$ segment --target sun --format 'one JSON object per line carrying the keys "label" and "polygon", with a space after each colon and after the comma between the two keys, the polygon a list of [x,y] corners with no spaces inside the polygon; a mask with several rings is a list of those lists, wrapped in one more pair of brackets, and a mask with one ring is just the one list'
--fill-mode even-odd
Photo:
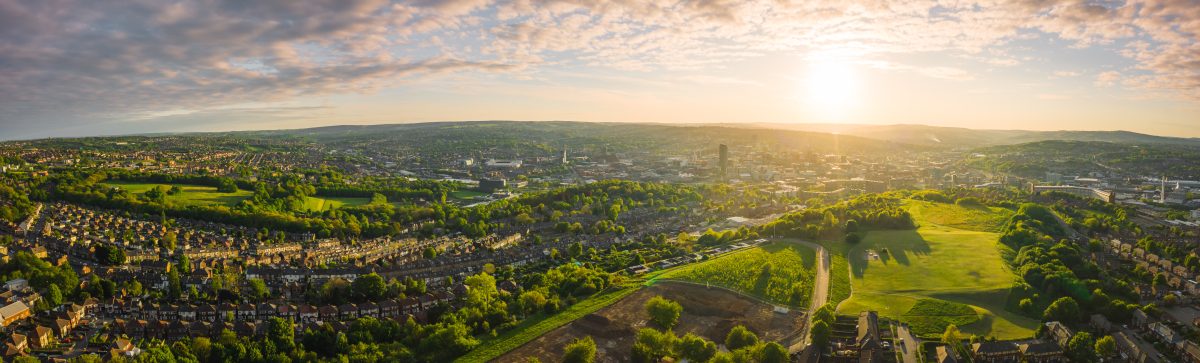
{"label": "sun", "polygon": [[853,63],[847,60],[829,59],[814,59],[809,61],[803,80],[804,86],[804,94],[803,98],[807,108],[812,114],[826,121],[836,121],[840,120],[850,113],[857,104],[859,89],[859,78]]}

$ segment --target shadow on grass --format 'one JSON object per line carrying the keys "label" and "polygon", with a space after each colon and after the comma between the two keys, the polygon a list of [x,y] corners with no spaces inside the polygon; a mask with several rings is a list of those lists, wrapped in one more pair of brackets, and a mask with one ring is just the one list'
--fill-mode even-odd
{"label": "shadow on grass", "polygon": [[193,200],[197,201],[201,201],[210,203],[218,205],[222,205],[230,207],[236,206],[239,203],[247,198],[247,196],[237,195],[232,194],[228,195],[206,198],[198,198]]}
{"label": "shadow on grass", "polygon": [[928,295],[931,297],[944,300],[972,305],[988,310],[991,314],[982,314],[980,321],[961,328],[966,332],[979,335],[986,335],[991,334],[997,317],[1005,320],[1015,326],[1033,331],[1037,328],[1038,321],[1019,313],[1011,303],[1009,298],[1012,293],[1010,288],[978,291],[937,293]]}
{"label": "shadow on grass", "polygon": [[[881,262],[887,264],[894,262],[908,267],[912,262],[909,258],[910,254],[919,256],[928,255],[931,251],[929,244],[916,230],[887,230],[883,231],[870,231],[862,242],[848,249],[848,258],[853,276],[861,279],[869,265],[866,251],[872,249],[879,253]],[[881,253],[886,247],[887,253]]]}

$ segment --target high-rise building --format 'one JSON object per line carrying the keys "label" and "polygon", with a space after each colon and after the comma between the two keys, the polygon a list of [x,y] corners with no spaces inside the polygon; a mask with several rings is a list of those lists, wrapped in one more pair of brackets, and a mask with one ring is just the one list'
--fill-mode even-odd
{"label": "high-rise building", "polygon": [[721,176],[722,178],[727,177],[728,157],[728,147],[724,144],[719,144],[719,164]]}
{"label": "high-rise building", "polygon": [[565,145],[564,146],[562,152],[560,163],[564,165],[568,163],[568,158],[567,149]]}
{"label": "high-rise building", "polygon": [[1160,194],[1159,202],[1162,203],[1166,203],[1167,195],[1166,186],[1167,178],[1164,174],[1161,179]]}

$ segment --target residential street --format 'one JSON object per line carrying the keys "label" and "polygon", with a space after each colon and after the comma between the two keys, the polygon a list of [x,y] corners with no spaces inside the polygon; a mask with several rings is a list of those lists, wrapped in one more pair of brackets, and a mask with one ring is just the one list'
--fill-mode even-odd
{"label": "residential street", "polygon": [[911,332],[906,324],[897,324],[897,338],[898,340],[896,349],[902,354],[904,363],[915,363],[919,362],[918,355],[918,351],[920,348],[920,340],[911,334]]}
{"label": "residential street", "polygon": [[797,344],[789,348],[790,353],[798,351],[808,344],[809,340],[808,333],[812,323],[812,313],[818,308],[826,304],[828,300],[829,282],[830,255],[825,248],[817,244],[805,241],[791,239],[787,239],[787,241],[804,245],[815,250],[817,254],[816,265],[816,274],[813,293],[805,327],[804,340]]}

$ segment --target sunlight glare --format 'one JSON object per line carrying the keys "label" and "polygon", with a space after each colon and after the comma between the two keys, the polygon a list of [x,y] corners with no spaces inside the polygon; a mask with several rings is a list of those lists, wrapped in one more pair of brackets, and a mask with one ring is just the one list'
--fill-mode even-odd
{"label": "sunlight glare", "polygon": [[820,118],[824,121],[839,121],[849,114],[856,105],[858,98],[858,76],[852,61],[824,58],[826,59],[810,59],[804,80],[805,90],[804,100],[812,114]]}

